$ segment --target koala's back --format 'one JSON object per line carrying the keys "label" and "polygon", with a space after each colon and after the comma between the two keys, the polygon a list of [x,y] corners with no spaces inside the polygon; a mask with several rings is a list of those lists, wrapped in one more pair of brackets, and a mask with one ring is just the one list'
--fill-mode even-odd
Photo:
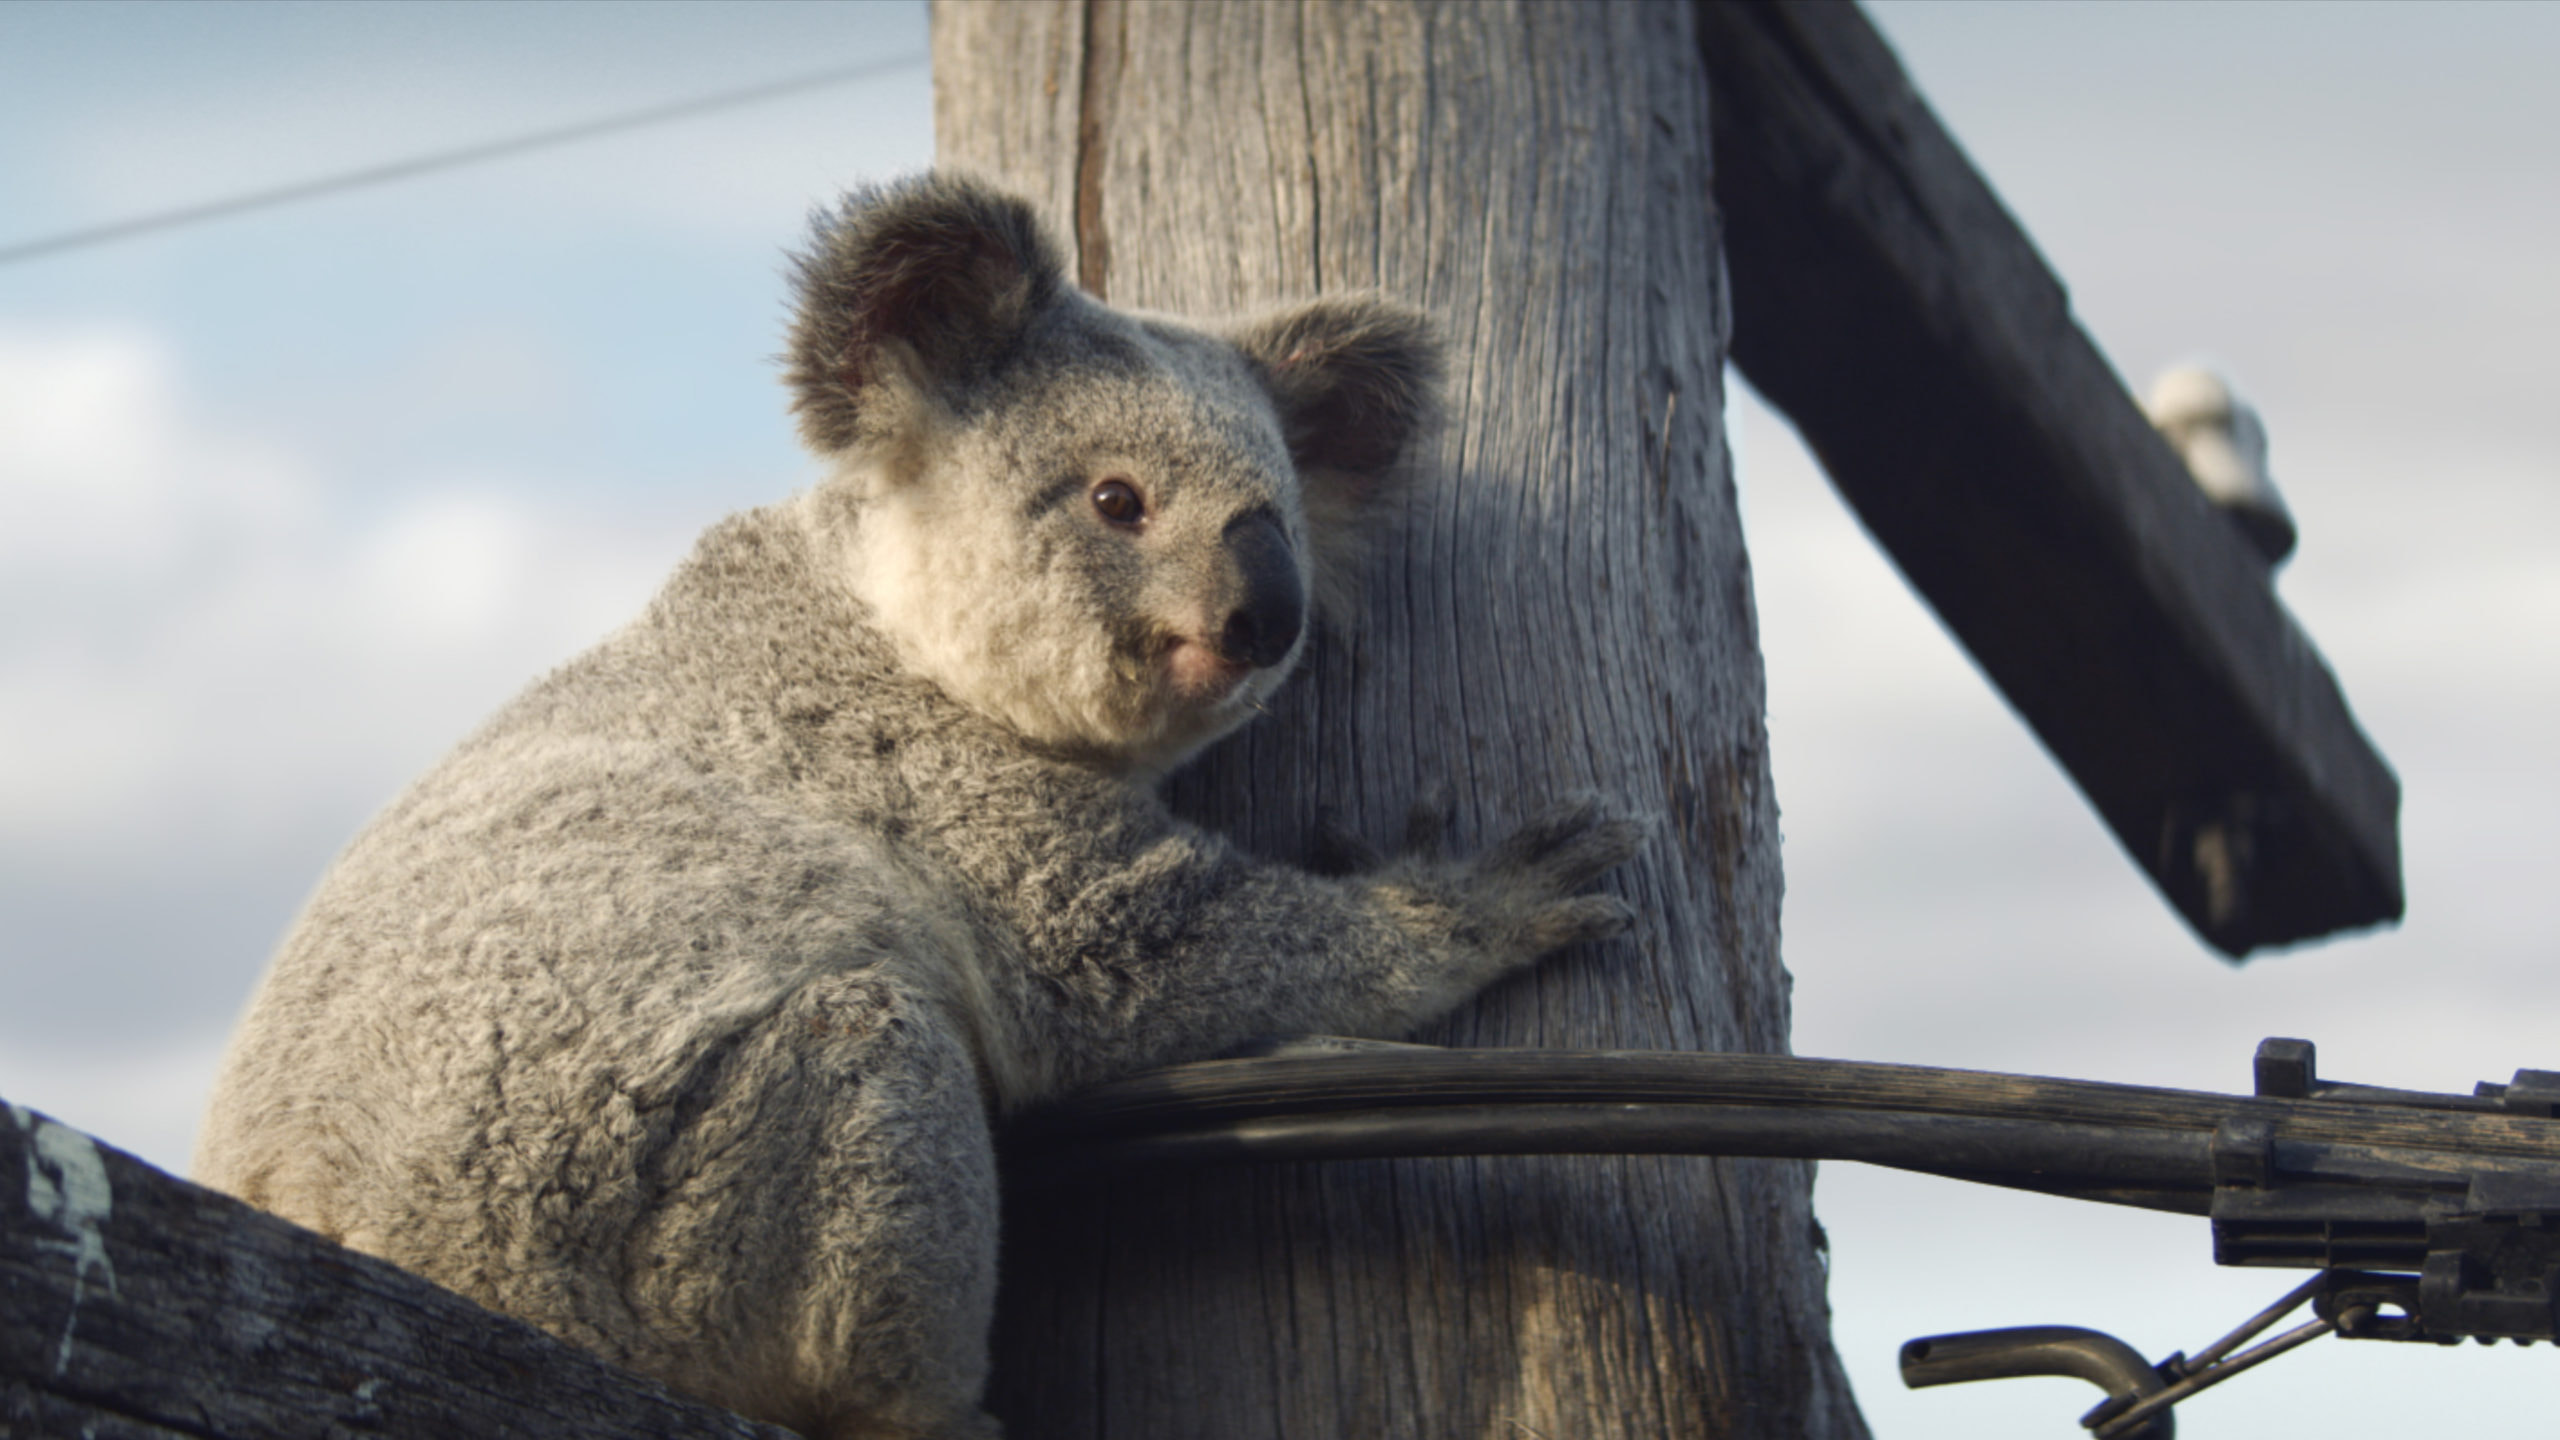
{"label": "koala's back", "polygon": [[[804,1256],[819,1250],[894,1269],[902,1257],[860,1235],[869,1207],[826,1156],[885,1147],[950,1155],[954,1205],[992,1203],[983,1106],[965,987],[983,941],[944,882],[894,838],[916,821],[864,766],[813,767],[791,734],[794,690],[879,705],[882,736],[894,735],[914,686],[870,667],[863,627],[805,573],[807,535],[779,508],[716,528],[644,619],[530,689],[369,826],[332,869],[279,954],[225,1065],[198,1160],[199,1178],[622,1360],[717,1395],[746,1383],[769,1412],[780,1378],[741,1379],[773,1356],[656,1352],[659,1337],[755,1334],[746,1316],[806,1311]],[[724,1235],[765,1237],[720,1272],[652,1268],[659,1257],[728,1248]]]}

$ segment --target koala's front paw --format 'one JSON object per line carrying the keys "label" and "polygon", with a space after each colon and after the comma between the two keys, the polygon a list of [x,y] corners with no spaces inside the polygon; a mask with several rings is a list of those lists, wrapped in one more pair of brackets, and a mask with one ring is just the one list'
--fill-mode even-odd
{"label": "koala's front paw", "polygon": [[1646,835],[1645,825],[1610,809],[1596,797],[1575,798],[1535,816],[1475,863],[1479,885],[1505,898],[1500,907],[1526,960],[1575,944],[1611,938],[1628,930],[1636,918],[1631,907],[1614,895],[1584,893],[1602,875],[1633,857]]}
{"label": "koala's front paw", "polygon": [[1634,856],[1648,828],[1592,797],[1578,797],[1538,813],[1489,851],[1465,861],[1439,859],[1446,805],[1417,805],[1411,825],[1406,856],[1392,866],[1448,907],[1449,940],[1455,949],[1471,953],[1485,980],[1571,945],[1610,938],[1631,928],[1635,913],[1621,898],[1588,892],[1600,876]]}

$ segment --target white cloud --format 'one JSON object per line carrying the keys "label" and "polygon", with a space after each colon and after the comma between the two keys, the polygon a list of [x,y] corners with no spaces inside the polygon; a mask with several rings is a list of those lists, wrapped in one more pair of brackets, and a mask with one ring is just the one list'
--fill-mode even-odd
{"label": "white cloud", "polygon": [[402,486],[385,506],[354,504],[358,478],[317,475],[283,447],[224,434],[191,416],[167,349],[130,332],[0,333],[0,522],[9,612],[0,623],[0,854],[106,861],[238,843],[371,805],[513,689],[634,612],[681,547],[691,522],[599,517],[549,498],[533,480],[445,475]]}
{"label": "white cloud", "polygon": [[269,533],[292,524],[292,501],[305,487],[286,462],[248,446],[180,433],[171,356],[153,337],[123,328],[50,335],[0,332],[0,572],[12,587],[31,592],[117,583],[174,565],[184,547],[233,544],[238,525]]}
{"label": "white cloud", "polygon": [[209,1092],[225,1038],[217,1028],[180,1035],[103,1043],[33,1046],[20,1041],[0,1048],[0,1096],[87,1132],[174,1174],[187,1173],[202,1097]]}
{"label": "white cloud", "polygon": [[431,497],[361,539],[354,573],[364,620],[383,629],[393,641],[451,644],[479,639],[522,598],[519,592],[532,577],[529,564],[535,537],[521,510],[486,495],[459,494]]}

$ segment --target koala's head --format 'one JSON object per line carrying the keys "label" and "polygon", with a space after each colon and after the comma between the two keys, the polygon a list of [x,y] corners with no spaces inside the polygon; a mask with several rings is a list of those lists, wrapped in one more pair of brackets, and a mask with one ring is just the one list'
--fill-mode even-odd
{"label": "koala's head", "polygon": [[957,699],[1045,747],[1122,769],[1160,773],[1249,717],[1294,665],[1317,609],[1343,613],[1366,537],[1395,498],[1404,451],[1430,415],[1438,351],[1420,317],[1375,298],[1320,301],[1255,320],[1204,328],[1106,307],[1065,282],[1055,248],[1024,203],[964,179],[936,174],[854,194],[817,220],[813,247],[796,262],[799,296],[788,369],[802,436],[834,469],[809,502],[839,546],[851,584],[909,663]]}

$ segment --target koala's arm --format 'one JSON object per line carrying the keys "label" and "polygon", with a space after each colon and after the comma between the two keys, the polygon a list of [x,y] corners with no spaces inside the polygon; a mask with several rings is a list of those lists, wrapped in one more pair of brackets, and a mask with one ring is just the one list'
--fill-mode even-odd
{"label": "koala's arm", "polygon": [[1324,876],[1252,858],[1215,836],[1169,821],[1120,844],[1032,868],[1010,900],[1027,973],[1010,1027],[1053,1093],[1148,1067],[1211,1056],[1262,1035],[1326,1033],[1395,1038],[1446,1012],[1493,980],[1568,945],[1620,934],[1633,918],[1624,902],[1589,887],[1635,851],[1642,829],[1591,801],[1548,810],[1481,856],[1443,859],[1428,836],[1411,852],[1349,876]]}

